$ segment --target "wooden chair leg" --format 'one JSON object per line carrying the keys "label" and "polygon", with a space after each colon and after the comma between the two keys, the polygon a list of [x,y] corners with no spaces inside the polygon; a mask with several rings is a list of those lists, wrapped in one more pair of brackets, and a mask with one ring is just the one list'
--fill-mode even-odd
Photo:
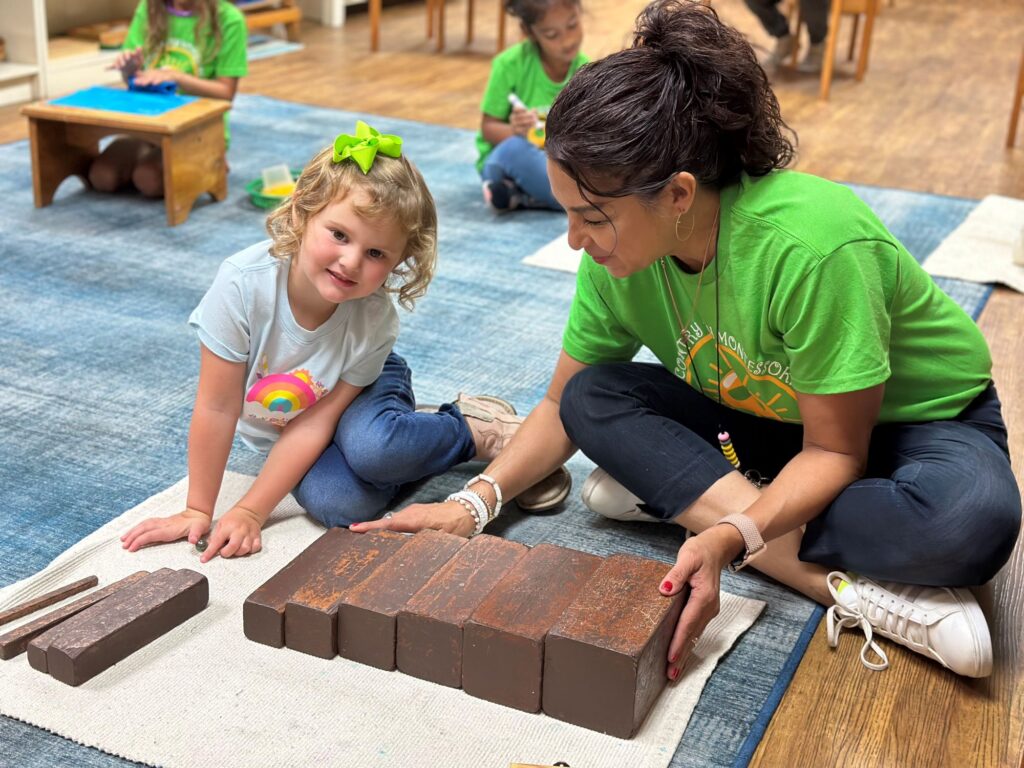
{"label": "wooden chair leg", "polygon": [[466,42],[467,46],[473,42],[474,30],[474,0],[466,0],[467,4],[467,25]]}
{"label": "wooden chair leg", "polygon": [[370,48],[371,52],[375,52],[379,50],[380,18],[381,14],[382,0],[369,0],[370,38]]}
{"label": "wooden chair leg", "polygon": [[847,55],[847,61],[853,61],[855,52],[856,42],[860,18],[860,14],[855,14],[853,17],[853,25],[850,37]]}
{"label": "wooden chair leg", "polygon": [[790,59],[790,66],[795,68],[798,62],[800,31],[801,33],[802,18],[801,9],[799,4],[799,0],[793,0],[790,9],[788,22],[792,33],[797,38],[797,43],[794,47]]}
{"label": "wooden chair leg", "polygon": [[433,26],[434,12],[432,0],[426,0],[426,35],[427,39],[431,39],[433,36]]}
{"label": "wooden chair leg", "polygon": [[498,53],[505,49],[506,27],[506,13],[504,0],[498,0],[499,7],[498,10],[498,26],[497,47]]}
{"label": "wooden chair leg", "polygon": [[446,0],[436,0],[437,18],[436,52],[443,52],[445,43],[445,12]]}
{"label": "wooden chair leg", "polygon": [[828,30],[826,48],[820,82],[820,99],[825,100],[829,99],[830,88],[834,69],[839,27],[841,22],[842,6],[842,0],[832,0]]}
{"label": "wooden chair leg", "polygon": [[872,31],[877,8],[877,0],[868,0],[860,51],[857,65],[855,78],[858,82],[862,80],[867,70],[868,64]]}
{"label": "wooden chair leg", "polygon": [[1024,98],[1024,47],[1022,47],[1022,53],[1016,88],[1015,96],[1013,101],[1007,138],[1006,143],[1006,148],[1012,148],[1015,144],[1019,116]]}

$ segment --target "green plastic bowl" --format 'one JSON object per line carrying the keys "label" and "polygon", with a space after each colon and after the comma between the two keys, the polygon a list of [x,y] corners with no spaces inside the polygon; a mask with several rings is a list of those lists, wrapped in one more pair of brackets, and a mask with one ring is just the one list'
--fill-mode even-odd
{"label": "green plastic bowl", "polygon": [[[248,183],[245,188],[253,205],[262,209],[271,209],[275,208],[289,198],[287,196],[268,195],[263,193],[263,182],[261,177]],[[291,172],[293,180],[297,180],[302,172],[302,168],[292,168]]]}

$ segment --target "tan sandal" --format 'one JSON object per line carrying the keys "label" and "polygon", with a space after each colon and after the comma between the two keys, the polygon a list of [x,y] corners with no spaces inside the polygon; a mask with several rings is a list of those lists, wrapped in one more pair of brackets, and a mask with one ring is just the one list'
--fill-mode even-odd
{"label": "tan sandal", "polygon": [[522,492],[516,499],[516,503],[520,510],[528,512],[541,512],[550,510],[562,503],[569,495],[572,485],[572,477],[563,465],[534,485]]}

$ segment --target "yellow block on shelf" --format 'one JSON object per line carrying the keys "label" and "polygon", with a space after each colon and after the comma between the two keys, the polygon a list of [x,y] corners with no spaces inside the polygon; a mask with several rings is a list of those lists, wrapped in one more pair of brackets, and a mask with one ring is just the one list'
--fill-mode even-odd
{"label": "yellow block on shelf", "polygon": [[100,47],[97,41],[83,40],[63,36],[51,38],[48,42],[48,55],[51,60],[99,53]]}

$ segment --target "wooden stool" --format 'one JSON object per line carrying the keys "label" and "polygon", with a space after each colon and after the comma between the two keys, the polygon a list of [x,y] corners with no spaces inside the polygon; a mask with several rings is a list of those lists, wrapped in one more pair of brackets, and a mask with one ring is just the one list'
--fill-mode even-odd
{"label": "wooden stool", "polygon": [[280,24],[285,25],[287,40],[294,42],[299,42],[301,35],[301,27],[302,11],[296,4],[296,0],[253,0],[249,2],[237,4],[244,14],[248,31],[267,28]]}
{"label": "wooden stool", "polygon": [[[426,0],[426,35],[428,39],[434,38],[436,16],[436,51],[441,52],[445,45],[445,0]],[[369,0],[370,38],[370,49],[373,53],[379,50],[380,24],[382,0]],[[498,18],[497,49],[498,53],[505,48],[506,28],[506,15],[503,0],[498,0]],[[467,0],[467,22],[466,45],[472,44],[474,31],[474,0]]]}
{"label": "wooden stool", "polygon": [[1024,46],[1022,46],[1022,53],[1015,94],[1012,104],[1008,133],[1006,143],[1006,148],[1012,148],[1015,143],[1019,116],[1024,98]]}
{"label": "wooden stool", "polygon": [[230,101],[201,98],[157,116],[143,116],[111,111],[60,106],[43,101],[27,105],[20,111],[28,117],[32,163],[34,204],[38,209],[50,204],[59,185],[69,176],[76,175],[86,179],[90,165],[99,154],[99,140],[112,135],[122,135],[140,139],[159,147],[162,151],[164,194],[168,226],[174,226],[186,220],[195,201],[201,194],[208,192],[219,202],[227,197],[227,179],[223,114],[230,109]]}

